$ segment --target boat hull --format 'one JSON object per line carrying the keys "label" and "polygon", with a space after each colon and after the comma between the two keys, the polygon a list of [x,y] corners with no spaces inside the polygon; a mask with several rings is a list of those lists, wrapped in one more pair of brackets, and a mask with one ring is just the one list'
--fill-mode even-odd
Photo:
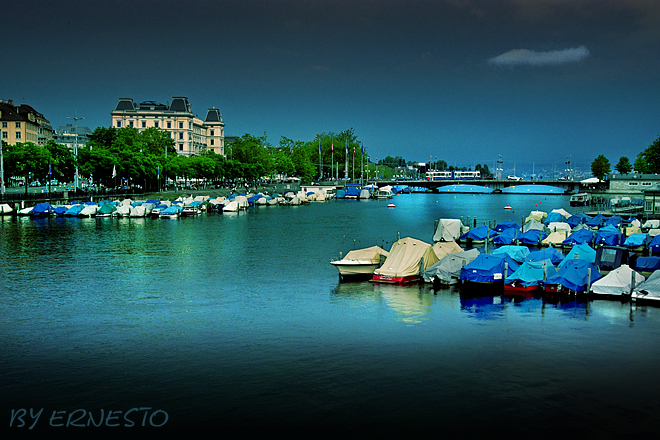
{"label": "boat hull", "polygon": [[342,279],[347,278],[370,278],[375,270],[378,269],[379,265],[369,262],[362,262],[358,260],[341,260],[339,261],[332,261],[331,264],[337,268]]}
{"label": "boat hull", "polygon": [[396,284],[400,284],[413,283],[419,281],[420,277],[418,275],[401,277],[395,276],[389,277],[391,276],[386,276],[382,275],[374,274],[371,280],[372,282],[379,283]]}

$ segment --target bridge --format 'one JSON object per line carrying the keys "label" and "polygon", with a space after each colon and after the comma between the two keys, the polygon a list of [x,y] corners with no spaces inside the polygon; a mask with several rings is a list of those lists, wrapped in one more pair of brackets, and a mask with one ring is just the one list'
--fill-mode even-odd
{"label": "bridge", "polygon": [[[543,186],[553,187],[562,191],[566,194],[580,191],[580,181],[558,180],[520,180],[516,181],[512,180],[465,179],[429,180],[408,180],[404,181],[398,180],[379,180],[375,182],[378,186],[391,185],[406,185],[410,187],[421,187],[436,191],[441,187],[455,185],[473,185],[491,189],[497,193],[502,192],[505,188],[525,186],[525,189],[521,188],[521,192],[536,193],[534,186],[538,186],[539,193],[543,193]],[[453,192],[461,192],[459,188]],[[530,191],[523,191],[527,189]]]}

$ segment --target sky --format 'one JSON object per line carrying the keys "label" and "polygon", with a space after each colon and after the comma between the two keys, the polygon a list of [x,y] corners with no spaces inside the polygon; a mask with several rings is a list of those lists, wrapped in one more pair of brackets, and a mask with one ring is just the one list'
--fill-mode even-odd
{"label": "sky", "polygon": [[268,142],[277,146],[281,137],[309,142],[318,133],[339,132],[352,128],[372,160],[394,155],[418,162],[440,159],[458,167],[485,164],[494,169],[501,154],[506,174],[559,172],[570,159],[572,168],[588,171],[593,160],[602,153],[614,167],[622,155],[633,159],[660,136],[660,3],[656,0],[219,0],[89,0],[35,0],[28,2],[0,0],[3,19],[3,37],[0,46],[0,98],[28,104],[48,118],[54,128],[74,121],[92,128],[111,125],[111,112],[121,97],[165,103],[175,96],[188,96],[193,112],[204,119],[207,108],[218,107],[223,115],[226,135],[267,135]]}

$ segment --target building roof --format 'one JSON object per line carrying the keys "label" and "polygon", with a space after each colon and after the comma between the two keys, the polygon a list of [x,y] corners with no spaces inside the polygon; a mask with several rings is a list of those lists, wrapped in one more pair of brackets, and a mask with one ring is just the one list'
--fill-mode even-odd
{"label": "building roof", "polygon": [[213,107],[213,108],[208,109],[207,114],[205,120],[205,122],[222,122],[222,115],[219,114],[219,110],[217,108]]}
{"label": "building roof", "polygon": [[120,98],[118,103],[115,109],[115,111],[135,111],[135,106],[132,98]]}

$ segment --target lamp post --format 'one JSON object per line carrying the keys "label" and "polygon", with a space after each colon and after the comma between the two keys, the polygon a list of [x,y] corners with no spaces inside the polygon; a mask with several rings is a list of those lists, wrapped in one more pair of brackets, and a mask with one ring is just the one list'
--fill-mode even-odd
{"label": "lamp post", "polygon": [[3,153],[3,141],[0,140],[0,194],[4,196],[5,192],[4,174]]}
{"label": "lamp post", "polygon": [[78,190],[79,182],[77,156],[78,138],[77,121],[85,118],[77,117],[77,113],[74,108],[74,118],[68,117],[68,119],[73,119],[75,123],[75,130],[74,153],[75,167],[74,186],[76,192]]}

